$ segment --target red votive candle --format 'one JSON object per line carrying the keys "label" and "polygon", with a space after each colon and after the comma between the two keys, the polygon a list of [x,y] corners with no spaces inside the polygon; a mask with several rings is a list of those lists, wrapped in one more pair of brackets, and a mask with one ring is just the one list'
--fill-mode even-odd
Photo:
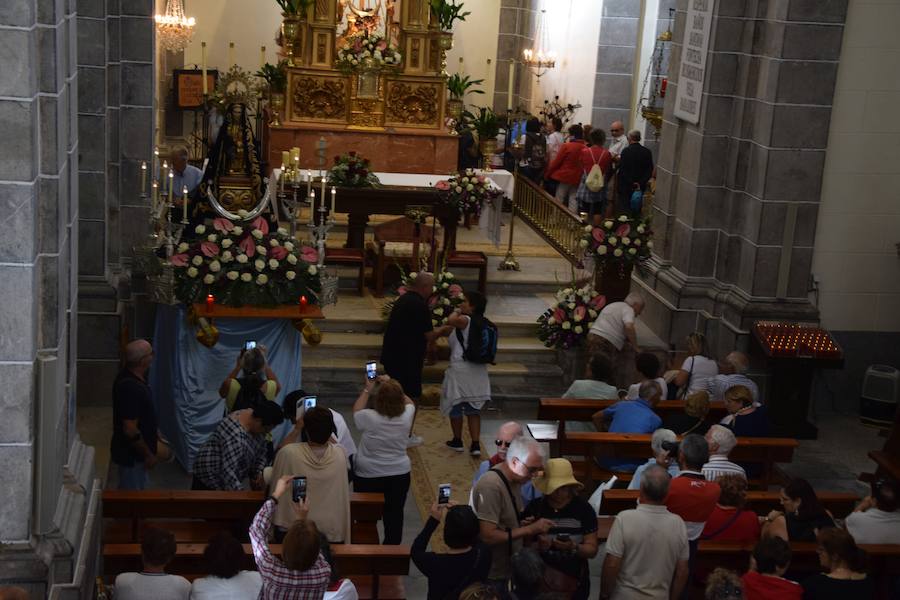
{"label": "red votive candle", "polygon": [[207,312],[210,313],[212,312],[215,299],[213,294],[208,294],[206,300],[206,304]]}
{"label": "red votive candle", "polygon": [[299,303],[301,311],[305,310],[308,304],[307,296],[303,295],[300,298]]}

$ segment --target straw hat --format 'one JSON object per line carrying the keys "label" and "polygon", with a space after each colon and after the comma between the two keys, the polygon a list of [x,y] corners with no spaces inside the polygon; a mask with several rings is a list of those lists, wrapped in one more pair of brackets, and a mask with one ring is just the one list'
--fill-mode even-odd
{"label": "straw hat", "polygon": [[579,490],[583,488],[582,484],[574,478],[572,466],[569,460],[562,458],[553,458],[546,462],[542,475],[534,479],[534,485],[542,494],[547,495],[551,494],[558,489],[565,486],[573,485],[578,486]]}

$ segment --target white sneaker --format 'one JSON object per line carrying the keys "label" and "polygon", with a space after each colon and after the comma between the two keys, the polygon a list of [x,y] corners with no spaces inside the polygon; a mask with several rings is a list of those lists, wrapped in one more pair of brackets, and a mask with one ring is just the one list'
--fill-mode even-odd
{"label": "white sneaker", "polygon": [[425,442],[421,436],[414,435],[410,435],[407,442],[407,448],[410,448],[422,445]]}

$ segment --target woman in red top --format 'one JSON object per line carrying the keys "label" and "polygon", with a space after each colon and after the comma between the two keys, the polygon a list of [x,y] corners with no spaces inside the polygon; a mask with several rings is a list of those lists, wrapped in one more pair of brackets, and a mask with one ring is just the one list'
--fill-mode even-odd
{"label": "woman in red top", "polygon": [[591,145],[582,149],[581,153],[582,177],[579,187],[579,204],[583,203],[584,207],[580,205],[578,209],[589,213],[592,218],[594,214],[604,214],[607,198],[605,185],[601,190],[594,192],[585,187],[581,187],[594,165],[598,165],[604,177],[604,183],[608,181],[612,166],[612,155],[604,148],[605,134],[602,129],[595,129],[590,132],[589,140]]}
{"label": "woman in red top", "polygon": [[581,180],[582,174],[581,152],[585,147],[582,127],[578,123],[569,127],[570,140],[561,146],[554,160],[547,169],[546,176],[558,182],[556,193],[556,200],[569,208],[572,212],[577,213],[576,193]]}
{"label": "woman in red top", "polygon": [[742,578],[746,600],[801,600],[803,596],[803,589],[798,583],[782,578],[789,566],[792,555],[790,545],[780,537],[768,537],[761,540],[753,550],[750,563],[750,569]]}
{"label": "woman in red top", "polygon": [[756,514],[742,508],[746,499],[747,481],[739,475],[721,475],[716,481],[720,487],[720,496],[715,508],[706,521],[701,538],[703,540],[732,541],[746,543],[754,543],[760,538],[760,527],[759,520]]}

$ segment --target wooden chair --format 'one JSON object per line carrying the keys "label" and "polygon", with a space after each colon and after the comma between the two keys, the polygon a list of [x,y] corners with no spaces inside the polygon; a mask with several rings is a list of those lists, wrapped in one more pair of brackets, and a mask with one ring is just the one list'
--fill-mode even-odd
{"label": "wooden chair", "polygon": [[357,289],[360,296],[364,296],[365,282],[365,252],[363,248],[325,248],[325,260],[326,264],[343,266],[358,267]]}
{"label": "wooden chair", "polygon": [[420,264],[420,257],[431,258],[430,253],[431,244],[435,234],[434,228],[426,224],[418,224],[406,217],[400,217],[373,227],[376,258],[376,262],[374,274],[375,284],[375,297],[384,297],[384,273],[387,266],[392,262],[397,262],[410,271],[418,271]]}
{"label": "wooden chair", "polygon": [[447,256],[446,261],[446,266],[448,270],[455,271],[462,268],[473,268],[478,270],[478,290],[482,295],[486,294],[487,262],[487,257],[484,252],[476,251],[461,251],[451,250]]}

